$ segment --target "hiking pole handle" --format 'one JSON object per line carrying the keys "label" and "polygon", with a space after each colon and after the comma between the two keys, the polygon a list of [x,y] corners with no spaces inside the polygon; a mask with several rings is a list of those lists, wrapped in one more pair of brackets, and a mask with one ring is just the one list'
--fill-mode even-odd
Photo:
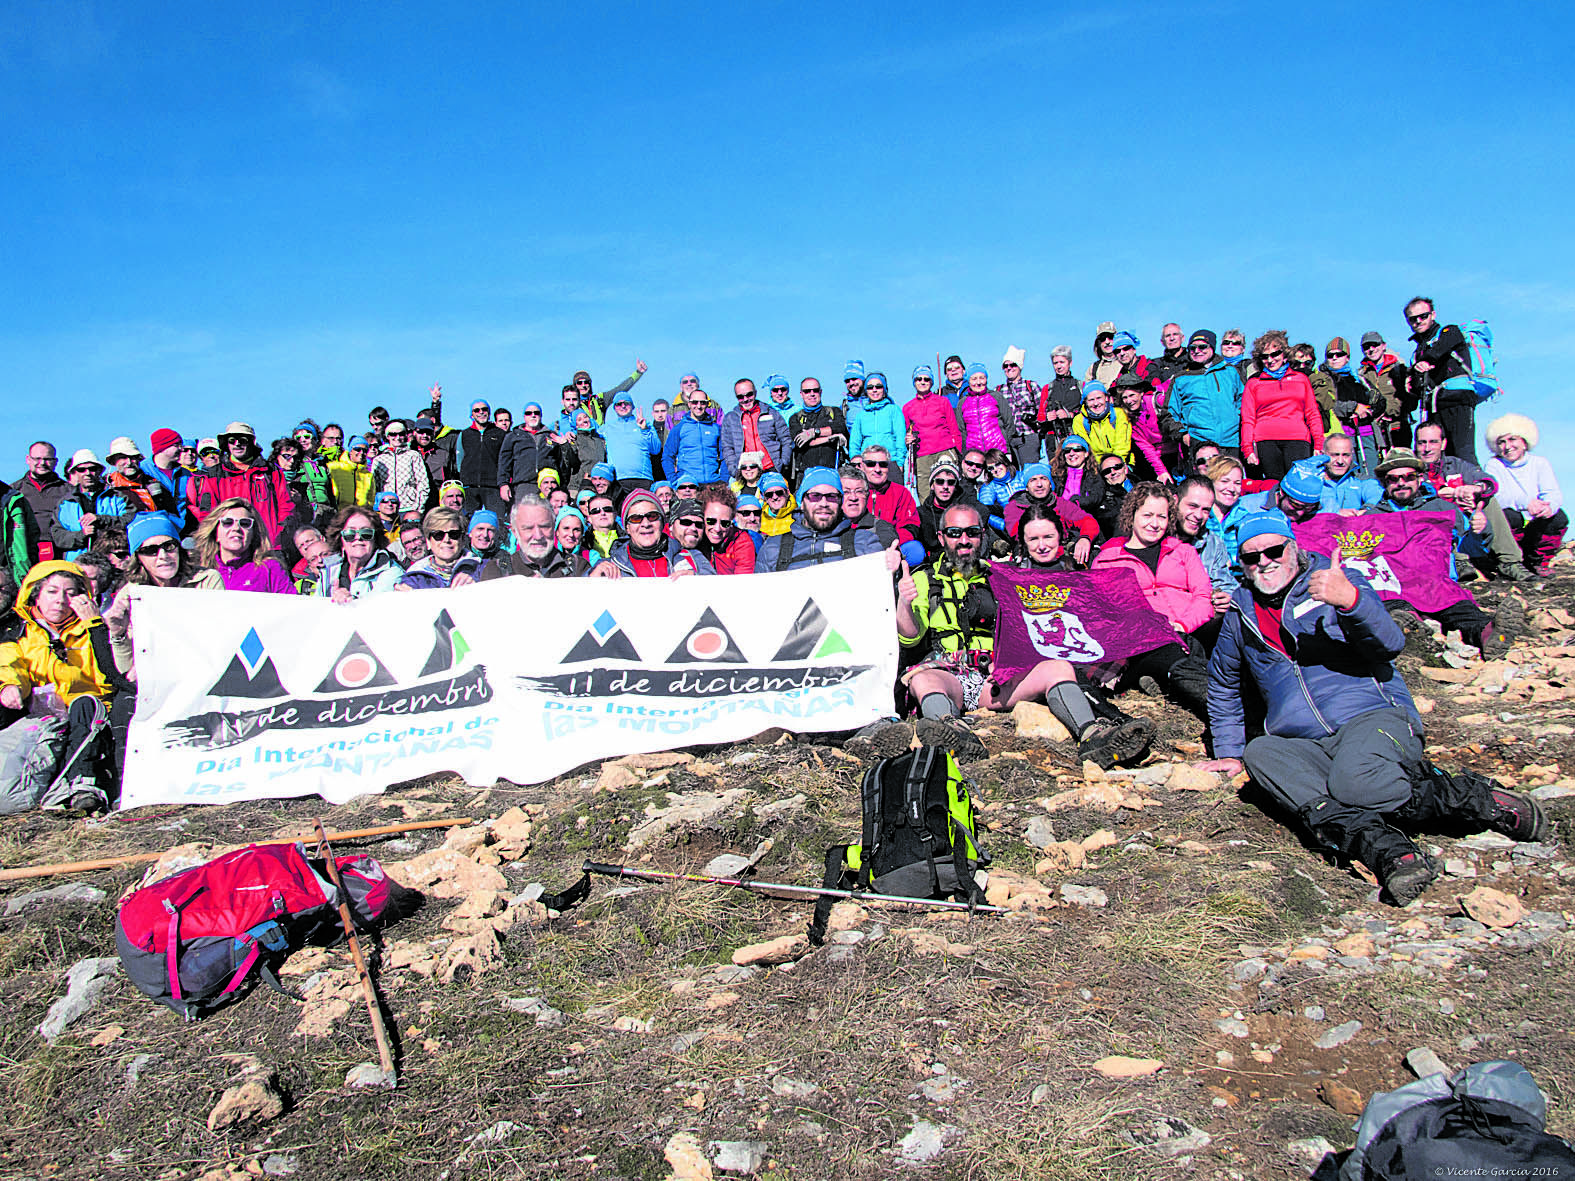
{"label": "hiking pole handle", "polygon": [[389,1077],[391,1087],[397,1086],[397,1076],[387,1032],[381,1013],[381,1008],[360,944],[348,903],[347,896],[327,834],[320,818],[313,818],[320,851],[324,856],[328,873],[338,895],[338,909],[367,1005],[378,1050],[381,1070]]}

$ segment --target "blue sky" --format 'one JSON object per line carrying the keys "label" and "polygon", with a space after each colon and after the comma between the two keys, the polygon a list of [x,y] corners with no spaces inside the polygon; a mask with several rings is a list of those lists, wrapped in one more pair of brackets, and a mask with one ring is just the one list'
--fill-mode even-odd
{"label": "blue sky", "polygon": [[1130,327],[1156,353],[1160,325],[1285,329],[1316,344],[1375,328],[1403,343],[1405,298],[1432,294],[1444,320],[1485,317],[1495,329],[1507,408],[1533,413],[1565,485],[1575,492],[1575,415],[1566,398],[1575,296],[1571,264],[1567,10],[1558,5],[1304,5],[1272,12],[1258,5],[908,6],[416,5],[100,5],[61,1],[0,9],[0,109],[7,132],[0,266],[0,340],[14,387],[0,414],[0,475],[14,479],[31,439],[49,437],[63,452],[166,425],[200,436],[242,417],[271,438],[308,413],[358,426],[375,402],[409,414],[435,380],[455,407],[478,395],[508,406],[549,398],[582,366],[605,388],[645,358],[640,401],[671,394],[688,368],[728,403],[735,376],[815,375],[837,390],[843,361],[859,356],[905,390],[912,365],[953,352],[997,366],[1007,344],[1028,349],[1028,375],[1044,380],[1052,344],[1071,343],[1083,367],[1099,320]]}

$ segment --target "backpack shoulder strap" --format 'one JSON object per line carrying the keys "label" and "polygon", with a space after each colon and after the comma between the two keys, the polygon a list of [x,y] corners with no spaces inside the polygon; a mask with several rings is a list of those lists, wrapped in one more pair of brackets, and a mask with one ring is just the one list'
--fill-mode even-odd
{"label": "backpack shoulder strap", "polygon": [[778,536],[779,548],[774,568],[776,572],[782,572],[788,569],[792,561],[794,546],[792,534],[789,532]]}
{"label": "backpack shoulder strap", "polygon": [[856,547],[855,529],[849,528],[839,538],[839,543],[841,547],[841,557],[845,560],[855,557]]}

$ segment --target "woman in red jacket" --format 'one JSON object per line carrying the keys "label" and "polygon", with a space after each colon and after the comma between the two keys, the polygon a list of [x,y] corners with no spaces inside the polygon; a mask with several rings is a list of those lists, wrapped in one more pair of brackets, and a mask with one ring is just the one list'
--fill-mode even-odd
{"label": "woman in red jacket", "polygon": [[1175,535],[1175,492],[1156,482],[1139,483],[1125,498],[1114,536],[1093,560],[1092,569],[1126,569],[1133,573],[1150,606],[1164,616],[1177,634],[1177,642],[1129,659],[1125,673],[1147,693],[1167,696],[1206,719],[1208,673],[1203,645],[1191,635],[1214,618],[1210,581],[1197,551]]}
{"label": "woman in red jacket", "polygon": [[1312,385],[1305,375],[1291,367],[1289,339],[1282,330],[1271,330],[1255,339],[1252,350],[1260,370],[1247,380],[1242,402],[1241,448],[1251,473],[1258,478],[1278,480],[1298,461],[1323,451],[1324,428]]}

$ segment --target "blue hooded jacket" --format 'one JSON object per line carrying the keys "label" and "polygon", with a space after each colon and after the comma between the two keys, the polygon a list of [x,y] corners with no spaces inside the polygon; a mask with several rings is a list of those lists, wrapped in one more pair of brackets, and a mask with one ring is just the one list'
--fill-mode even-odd
{"label": "blue hooded jacket", "polygon": [[619,414],[615,408],[624,404],[616,400],[603,420],[600,431],[606,443],[607,460],[615,469],[620,479],[651,479],[653,475],[651,458],[662,453],[662,443],[653,426],[648,423],[643,429],[637,426],[631,403],[629,414]]}
{"label": "blue hooded jacket", "polygon": [[1299,574],[1283,600],[1281,622],[1291,638],[1287,655],[1269,644],[1259,628],[1251,590],[1245,586],[1234,592],[1209,664],[1208,703],[1215,753],[1218,758],[1240,758],[1246,747],[1243,690],[1247,678],[1257,686],[1266,704],[1265,733],[1281,737],[1325,738],[1356,717],[1380,709],[1403,708],[1421,721],[1410,693],[1392,661],[1405,648],[1405,634],[1361,572],[1347,568],[1346,575],[1359,592],[1356,604],[1349,612],[1311,600],[1307,588],[1312,572],[1330,567],[1324,555],[1303,552],[1310,565]]}
{"label": "blue hooded jacket", "polygon": [[691,478],[701,484],[715,482],[723,478],[720,449],[721,433],[719,410],[711,410],[699,418],[687,413],[670,427],[665,445],[662,450],[664,470],[670,480],[676,482],[679,476]]}
{"label": "blue hooded jacket", "polygon": [[1237,367],[1224,359],[1217,357],[1202,371],[1188,369],[1176,375],[1171,386],[1168,408],[1174,422],[1197,443],[1205,440],[1221,447],[1240,447],[1241,405],[1245,384]]}

